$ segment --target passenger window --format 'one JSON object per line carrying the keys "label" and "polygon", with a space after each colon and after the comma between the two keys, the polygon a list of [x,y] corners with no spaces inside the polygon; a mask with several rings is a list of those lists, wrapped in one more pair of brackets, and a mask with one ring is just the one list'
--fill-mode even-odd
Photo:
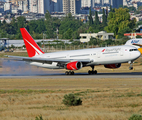
{"label": "passenger window", "polygon": [[131,49],[128,51],[132,52],[133,51],[137,51],[137,49]]}

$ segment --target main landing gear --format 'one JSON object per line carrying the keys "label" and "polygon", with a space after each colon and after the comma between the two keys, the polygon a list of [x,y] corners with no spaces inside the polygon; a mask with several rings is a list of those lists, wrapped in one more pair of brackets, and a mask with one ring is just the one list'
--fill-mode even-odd
{"label": "main landing gear", "polygon": [[97,74],[97,70],[94,71],[94,66],[91,66],[92,70],[91,72],[89,69],[88,74]]}
{"label": "main landing gear", "polygon": [[133,70],[133,62],[131,61],[129,62],[130,64],[129,70]]}
{"label": "main landing gear", "polygon": [[68,75],[74,75],[74,71],[66,71],[65,74]]}

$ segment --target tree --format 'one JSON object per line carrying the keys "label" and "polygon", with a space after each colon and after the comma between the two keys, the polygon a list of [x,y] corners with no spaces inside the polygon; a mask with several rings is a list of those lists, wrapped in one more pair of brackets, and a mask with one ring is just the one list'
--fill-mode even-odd
{"label": "tree", "polygon": [[142,10],[142,6],[139,6],[138,9],[140,12]]}
{"label": "tree", "polygon": [[53,38],[54,36],[53,24],[51,16],[48,10],[45,15],[46,21],[45,19],[45,24],[47,31],[47,37],[49,38]]}
{"label": "tree", "polygon": [[[66,17],[62,19],[61,24],[59,28],[59,34],[61,35],[62,34],[63,35],[62,38],[66,38],[67,36],[66,35],[68,30],[71,29],[73,31],[77,31],[79,27],[80,28],[83,24],[81,21],[77,20],[73,17],[72,17],[70,13],[66,16]],[[72,33],[73,35],[73,32]]]}
{"label": "tree", "polygon": [[137,34],[136,38],[142,38],[142,36],[138,35]]}
{"label": "tree", "polygon": [[108,32],[113,32],[115,37],[116,37],[116,40],[119,36],[119,33],[123,34],[122,33],[122,32],[125,28],[127,32],[128,31],[133,31],[131,30],[135,27],[136,23],[136,20],[130,20],[130,16],[129,11],[127,8],[118,8],[120,9],[115,9],[115,12],[110,12],[108,16],[108,26],[105,27],[105,30]]}
{"label": "tree", "polygon": [[64,35],[65,39],[71,39],[72,37],[73,30],[70,28],[65,32],[65,37]]}
{"label": "tree", "polygon": [[6,23],[5,19],[4,19],[2,24],[6,24]]}
{"label": "tree", "polygon": [[45,23],[44,19],[39,19],[41,20],[37,20],[37,26],[36,33],[43,33],[43,31],[46,31]]}
{"label": "tree", "polygon": [[139,25],[142,25],[142,21],[138,21],[136,24],[137,28]]}
{"label": "tree", "polygon": [[110,12],[112,12],[112,6],[110,4]]}
{"label": "tree", "polygon": [[95,11],[95,20],[94,24],[97,25],[99,25],[100,22],[99,21],[98,13],[99,12]]}
{"label": "tree", "polygon": [[93,25],[93,21],[91,9],[90,7],[89,12],[89,17],[88,15],[89,21],[89,26],[92,26]]}
{"label": "tree", "polygon": [[125,28],[118,32],[118,39],[120,39],[124,37],[124,33],[130,33],[131,31],[132,30],[128,27]]}
{"label": "tree", "polygon": [[115,8],[114,10],[110,4],[110,12],[115,12]]}
{"label": "tree", "polygon": [[134,6],[130,7],[125,6],[122,8],[126,8],[129,9],[130,13],[131,11],[136,12],[136,8]]}
{"label": "tree", "polygon": [[19,16],[21,17],[17,17],[17,30],[20,34],[20,28],[22,28],[26,27],[26,18],[23,16]]}
{"label": "tree", "polygon": [[57,29],[55,30],[59,29],[59,28],[61,24],[61,20],[57,18],[53,18],[53,29]]}
{"label": "tree", "polygon": [[37,21],[35,20],[31,20],[28,25],[29,27],[29,33],[35,32],[38,26]]}
{"label": "tree", "polygon": [[103,26],[107,26],[107,19],[104,8],[103,9],[103,17],[102,15],[103,23],[102,21]]}
{"label": "tree", "polygon": [[88,33],[93,33],[94,32],[92,27],[90,26],[88,30]]}

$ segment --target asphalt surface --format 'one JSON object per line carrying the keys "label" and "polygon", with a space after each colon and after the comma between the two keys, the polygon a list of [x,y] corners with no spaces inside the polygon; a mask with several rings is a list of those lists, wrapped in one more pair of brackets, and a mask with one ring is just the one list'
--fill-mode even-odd
{"label": "asphalt surface", "polygon": [[99,73],[96,75],[89,75],[86,73],[77,73],[73,75],[65,75],[64,73],[48,74],[37,74],[25,75],[27,74],[23,75],[19,75],[21,74],[17,75],[13,75],[15,74],[9,75],[11,74],[7,75],[0,74],[0,78],[142,78],[142,73],[140,72],[132,72],[130,73]]}

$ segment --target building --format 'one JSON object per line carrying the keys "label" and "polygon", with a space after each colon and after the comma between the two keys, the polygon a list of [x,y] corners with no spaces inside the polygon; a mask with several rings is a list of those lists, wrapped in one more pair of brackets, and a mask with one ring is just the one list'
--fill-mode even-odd
{"label": "building", "polygon": [[[76,3],[80,3],[82,1],[78,0],[63,0],[63,11],[66,15],[68,13],[76,14],[76,4],[79,5]],[[79,11],[79,8],[77,8],[77,11]]]}
{"label": "building", "polygon": [[53,3],[55,3],[51,0],[29,0],[29,11],[35,13],[45,14],[47,10],[51,13],[54,9]]}
{"label": "building", "polygon": [[57,0],[57,8],[58,12],[63,12],[63,4],[62,0]]}
{"label": "building", "polygon": [[[14,1],[12,5],[15,7],[11,9],[13,10],[12,11],[15,11],[16,14],[16,9],[18,14],[18,11],[21,11],[21,14],[23,12],[24,13],[28,13],[29,11],[29,0],[25,0],[23,1],[19,1],[15,3]],[[11,12],[13,13],[15,12]]]}
{"label": "building", "polygon": [[123,0],[111,0],[111,4],[113,8],[119,8],[119,6],[123,6]]}
{"label": "building", "polygon": [[81,39],[80,37],[80,42],[84,43],[85,42],[89,42],[91,37],[101,39],[102,40],[113,39],[114,33],[107,33],[104,31],[100,31],[102,32],[94,33],[81,33],[80,35]]}
{"label": "building", "polygon": [[44,13],[44,0],[29,0],[29,6],[30,12],[37,13],[45,14]]}
{"label": "building", "polygon": [[66,14],[70,12],[70,0],[63,0],[63,12]]}
{"label": "building", "polygon": [[11,12],[12,6],[11,2],[8,0],[7,1],[6,3],[5,1],[4,8],[4,12],[7,13]]}
{"label": "building", "polygon": [[76,14],[76,0],[70,0],[70,13],[75,14]]}
{"label": "building", "polygon": [[80,14],[81,6],[81,0],[76,0],[76,14]]}
{"label": "building", "polygon": [[4,2],[0,2],[0,14],[1,16],[3,12],[4,14]]}
{"label": "building", "polygon": [[23,1],[23,11],[24,13],[28,13],[29,11],[29,2],[30,1],[27,0]]}
{"label": "building", "polygon": [[38,5],[37,7],[38,3],[37,0],[29,0],[29,11],[34,13],[38,13]]}
{"label": "building", "polygon": [[52,8],[54,9],[50,11],[55,12],[57,13],[60,12],[63,12],[63,9],[62,0],[53,0],[55,1],[51,0],[53,1],[52,5],[53,3]]}
{"label": "building", "polygon": [[91,0],[82,0],[81,3],[81,7],[91,7]]}
{"label": "building", "polygon": [[44,1],[46,0],[38,0],[38,13],[44,14],[45,13],[44,10]]}

